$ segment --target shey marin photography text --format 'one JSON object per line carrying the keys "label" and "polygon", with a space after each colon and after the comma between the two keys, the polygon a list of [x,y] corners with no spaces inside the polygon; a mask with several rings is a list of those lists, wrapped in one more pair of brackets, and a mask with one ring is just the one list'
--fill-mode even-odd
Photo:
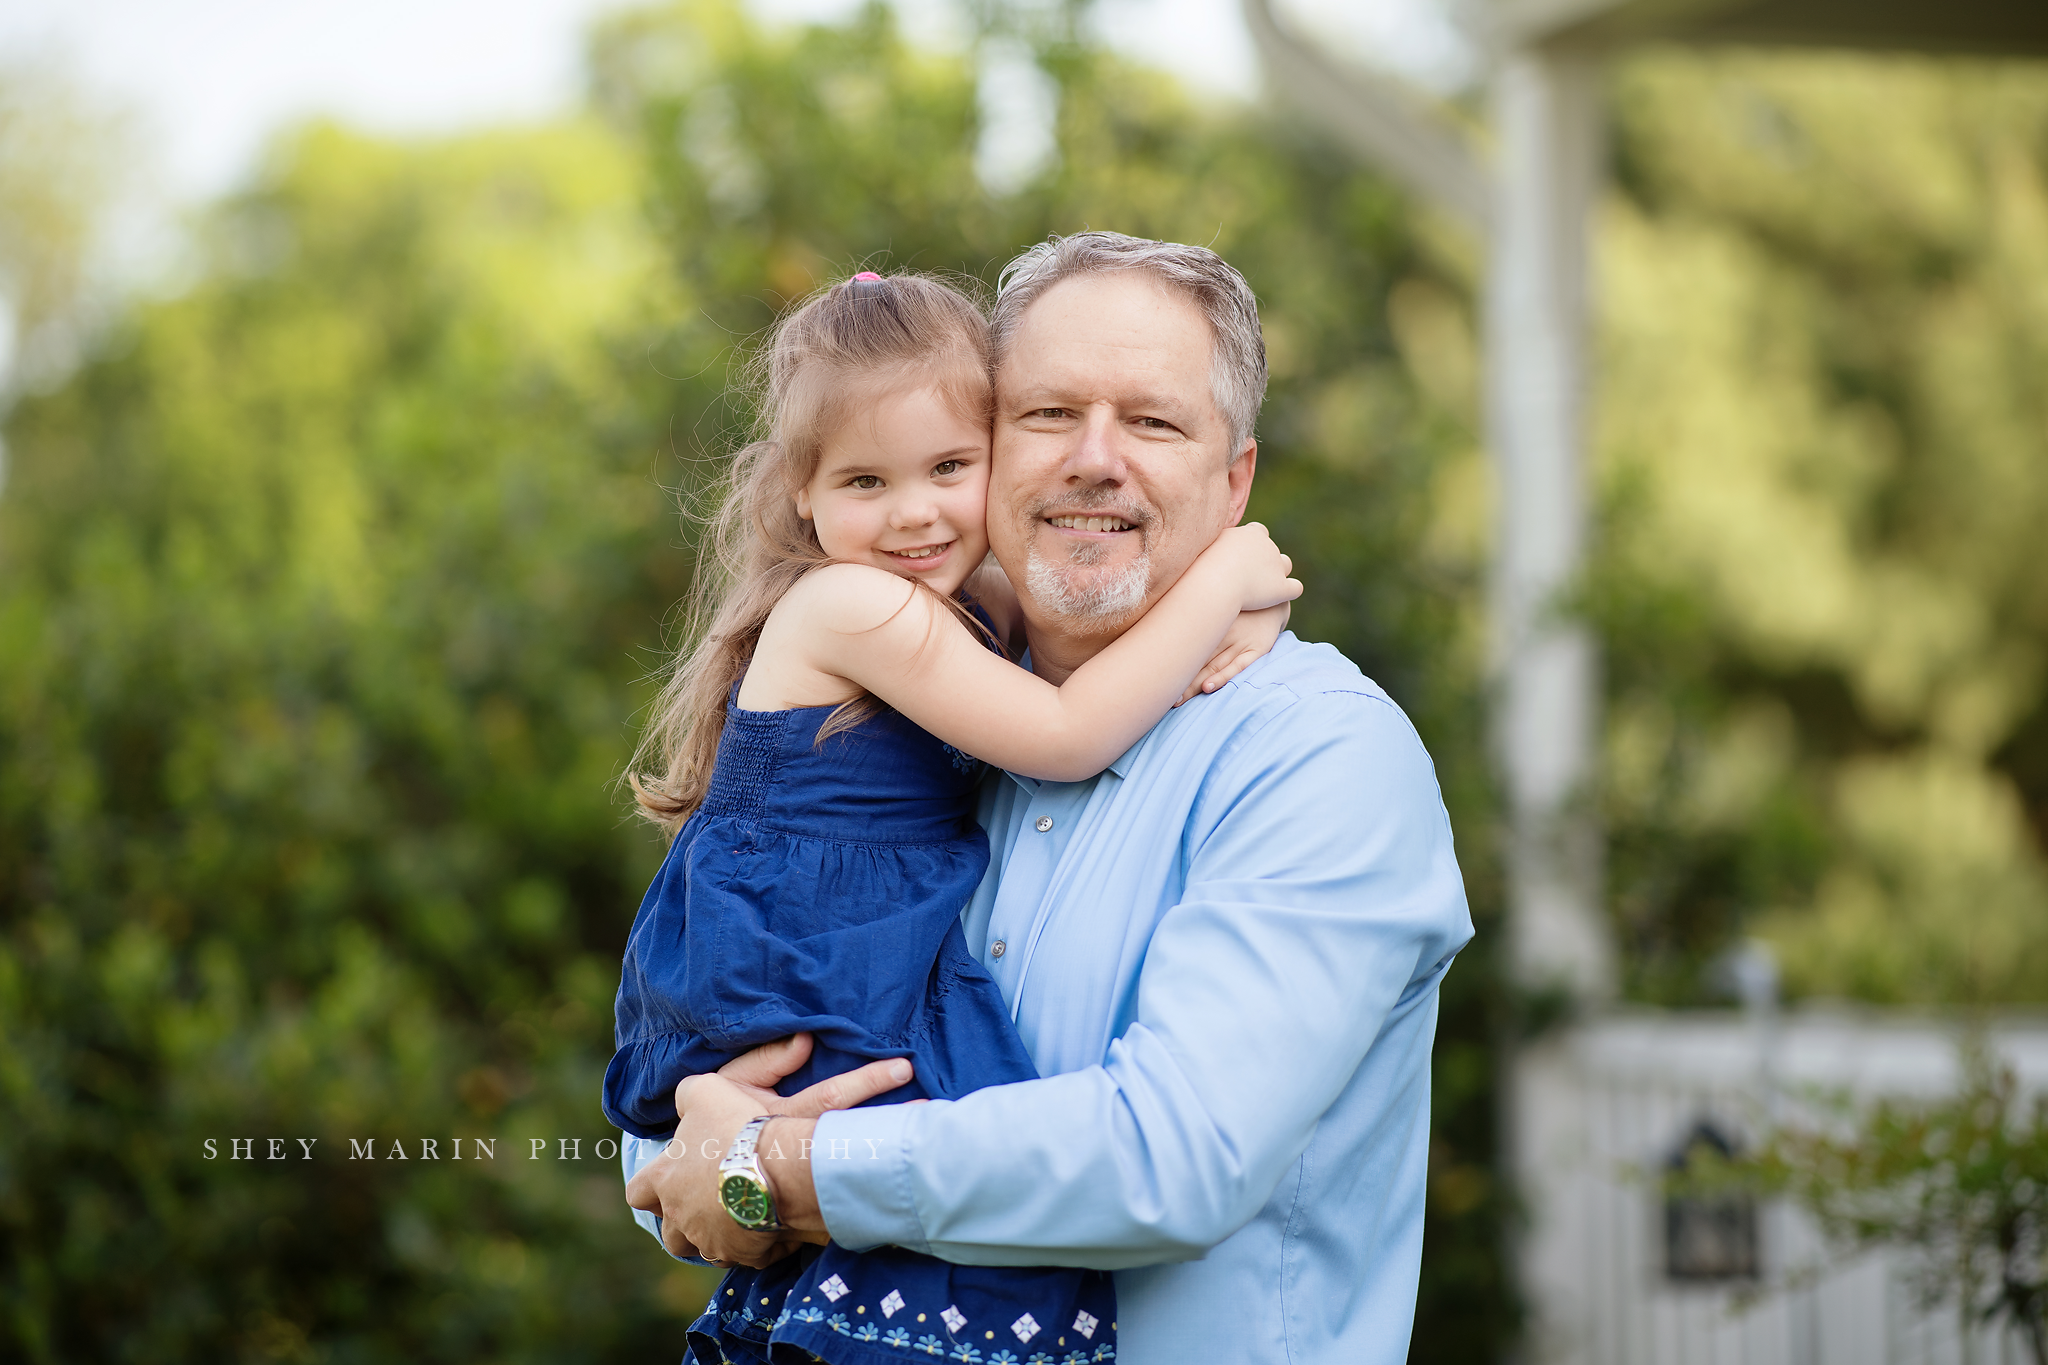
{"label": "shey marin photography text", "polygon": [[[499,1137],[399,1138],[243,1137],[207,1138],[200,1142],[200,1155],[206,1160],[301,1160],[332,1159],[402,1161],[497,1160]],[[531,1137],[501,1139],[508,1144],[507,1159],[546,1160],[584,1160],[586,1151],[601,1161],[617,1160],[620,1150],[616,1137],[595,1138]],[[833,1139],[817,1142],[805,1137],[796,1144],[805,1159],[847,1159],[880,1156],[878,1139],[864,1139],[865,1153],[855,1148],[851,1139]],[[713,1160],[724,1154],[717,1143],[707,1139],[700,1155]],[[771,1140],[763,1155],[779,1158],[782,1148]],[[671,1142],[664,1152],[673,1158],[683,1155]]]}
{"label": "shey marin photography text", "polygon": [[[200,1152],[205,1160],[302,1160],[330,1159],[403,1161],[498,1160],[499,1138],[468,1137],[411,1139],[369,1138],[324,1139],[315,1137],[261,1138],[204,1138]],[[508,1140],[508,1160],[521,1155],[527,1160],[584,1160],[586,1151],[599,1160],[615,1160],[620,1152],[616,1138],[608,1137],[598,1139],[533,1137]]]}

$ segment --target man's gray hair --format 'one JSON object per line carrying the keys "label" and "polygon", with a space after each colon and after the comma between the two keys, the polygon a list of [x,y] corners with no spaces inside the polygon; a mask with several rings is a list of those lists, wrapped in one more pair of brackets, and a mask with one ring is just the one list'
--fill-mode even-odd
{"label": "man's gray hair", "polygon": [[1137,238],[1114,232],[1092,231],[1061,237],[1056,235],[1020,254],[1000,274],[991,327],[992,356],[999,369],[1029,306],[1055,285],[1074,276],[1142,269],[1188,295],[1211,325],[1213,346],[1212,394],[1228,425],[1232,461],[1252,436],[1267,384],[1267,363],[1255,296],[1242,275],[1214,252],[1202,247]]}

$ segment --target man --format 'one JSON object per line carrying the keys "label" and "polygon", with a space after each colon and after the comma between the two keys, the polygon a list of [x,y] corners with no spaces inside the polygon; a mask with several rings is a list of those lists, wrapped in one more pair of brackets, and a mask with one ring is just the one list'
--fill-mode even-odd
{"label": "man", "polygon": [[[1398,707],[1336,652],[1289,636],[1217,694],[1189,701],[1094,780],[1060,785],[999,774],[986,785],[979,816],[991,839],[991,870],[963,917],[968,939],[1003,991],[1043,1079],[981,1090],[954,1102],[848,1108],[899,1083],[907,1062],[878,1062],[785,1101],[771,1087],[806,1055],[805,1040],[761,1050],[678,1088],[679,1128],[666,1160],[648,1143],[629,1156],[629,1203],[660,1214],[669,1249],[760,1264],[798,1239],[906,1247],[957,1262],[1115,1269],[1122,1361],[1399,1362],[1406,1358],[1419,1266],[1427,1159],[1429,1064],[1440,976],[1472,930],[1429,757]],[[997,374],[989,539],[1022,598],[1033,670],[1056,684],[1135,621],[1245,508],[1257,460],[1252,430],[1267,378],[1254,298],[1238,273],[1204,249],[1091,232],[1032,248],[1006,270],[994,318]],[[746,1233],[715,1203],[716,1159],[750,1120],[766,1113],[763,1170],[787,1233]]]}

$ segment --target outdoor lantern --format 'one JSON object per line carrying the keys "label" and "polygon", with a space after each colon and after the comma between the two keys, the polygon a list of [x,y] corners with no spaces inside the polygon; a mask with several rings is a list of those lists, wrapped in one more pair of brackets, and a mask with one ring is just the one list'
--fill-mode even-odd
{"label": "outdoor lantern", "polygon": [[[1716,1282],[1756,1279],[1760,1263],[1755,1202],[1753,1195],[1736,1189],[1667,1195],[1664,1209],[1665,1263],[1667,1277],[1678,1282]],[[1726,1161],[1736,1155],[1736,1145],[1711,1122],[1702,1118],[1665,1164],[1669,1174],[1682,1174],[1700,1156]]]}

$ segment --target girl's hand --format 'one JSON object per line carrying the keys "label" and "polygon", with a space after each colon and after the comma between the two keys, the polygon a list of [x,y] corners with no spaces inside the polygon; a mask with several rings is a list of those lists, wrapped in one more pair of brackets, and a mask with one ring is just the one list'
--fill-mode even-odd
{"label": "girl's hand", "polygon": [[1253,613],[1300,597],[1304,586],[1291,575],[1291,559],[1279,550],[1264,525],[1254,522],[1226,529],[1196,562],[1195,571],[1220,575],[1224,591],[1237,594],[1241,611]]}
{"label": "girl's hand", "polygon": [[1241,613],[1214,655],[1184,693],[1176,706],[1198,695],[1216,691],[1271,649],[1286,626],[1291,612],[1291,604],[1282,603],[1273,607]]}

